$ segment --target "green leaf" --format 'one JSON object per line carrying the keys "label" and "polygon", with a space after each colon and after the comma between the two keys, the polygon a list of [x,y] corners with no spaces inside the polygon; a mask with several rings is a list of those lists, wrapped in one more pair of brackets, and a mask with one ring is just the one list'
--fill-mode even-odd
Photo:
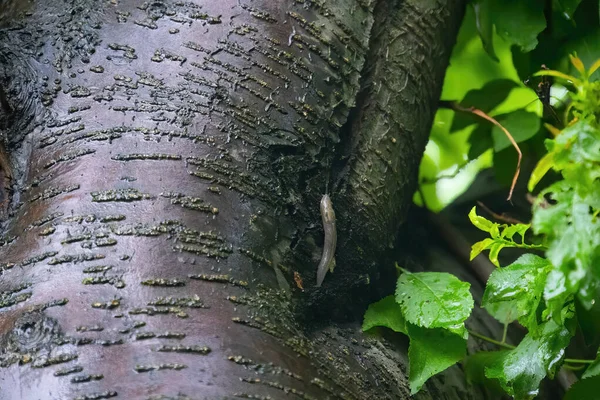
{"label": "green leaf", "polygon": [[462,359],[466,354],[466,345],[467,341],[465,336],[458,335],[448,330],[439,328],[433,329],[428,329],[416,326],[411,324],[407,324],[408,334],[410,338],[409,353],[409,382],[411,390],[411,395],[417,393],[428,379],[432,376],[446,369]]}
{"label": "green leaf", "polygon": [[496,267],[500,267],[500,265],[498,259],[499,254],[500,250],[506,247],[506,243],[500,242],[494,242],[490,247],[489,258],[490,262],[496,266]]}
{"label": "green leaf", "polygon": [[[516,142],[519,143],[529,139],[535,135],[540,130],[540,117],[536,114],[521,109],[510,113],[496,116],[495,118],[500,124],[506,128]],[[497,152],[512,146],[511,142],[502,130],[498,127],[494,125],[492,129],[492,136],[494,143],[494,151]]]}
{"label": "green leaf", "polygon": [[[586,309],[581,302],[575,302],[578,327],[580,330],[586,345],[592,347],[600,345],[600,335],[597,334],[600,332],[600,302],[597,301],[591,309]],[[592,296],[597,299],[600,299],[600,288],[596,288]]]}
{"label": "green leaf", "polygon": [[386,327],[394,331],[406,334],[406,323],[403,317],[400,307],[395,301],[394,296],[390,295],[375,303],[370,304],[365,314],[363,323],[362,330],[366,331],[376,326],[381,326]]}
{"label": "green leaf", "polygon": [[565,395],[564,400],[598,400],[598,393],[600,386],[600,376],[594,376],[594,377],[583,379],[579,381],[572,385]]}
{"label": "green leaf", "polygon": [[475,14],[477,31],[478,31],[483,47],[486,52],[493,60],[498,62],[499,60],[494,50],[493,41],[494,30],[493,25],[491,5],[489,0],[479,0],[472,3]]}
{"label": "green leaf", "polygon": [[567,325],[558,325],[552,319],[540,325],[540,329],[528,333],[516,348],[512,350],[486,370],[486,377],[498,380],[507,393],[519,400],[524,399],[531,399],[537,395],[540,382],[547,375],[552,379],[563,358],[565,348],[569,343],[574,331],[574,324],[572,307],[565,307],[562,311],[562,319],[566,321]]}
{"label": "green leaf", "polygon": [[506,267],[494,270],[488,280],[482,301],[482,306],[495,318],[502,323],[509,323],[517,319],[530,330],[537,325],[535,311],[542,298],[547,273],[552,266],[548,260],[532,254],[524,254],[514,262]]}
{"label": "green leaf", "polygon": [[468,141],[470,145],[468,152],[468,159],[473,160],[477,159],[480,155],[484,154],[487,150],[493,148],[493,140],[491,136],[491,125],[481,121],[477,126],[472,132],[469,136]]}
{"label": "green leaf", "polygon": [[546,28],[546,22],[544,14],[544,2],[541,0],[493,0],[493,19],[496,26],[496,32],[506,40],[520,47],[523,52],[528,52],[534,49],[538,45],[537,36]]}
{"label": "green leaf", "polygon": [[527,231],[531,226],[530,224],[524,224],[518,223],[516,224],[512,224],[505,227],[500,234],[501,237],[513,240],[513,236],[517,233],[521,236],[521,242],[524,242],[524,237]]}
{"label": "green leaf", "polygon": [[[565,180],[555,183],[541,193],[540,199],[545,195],[551,194],[551,200],[556,204],[543,204],[539,201],[534,208],[533,227],[536,233],[547,234],[548,248],[546,255],[556,269],[549,277],[544,295],[551,311],[555,312],[562,307],[561,302],[565,301],[570,295],[576,293],[584,282],[590,283],[587,292],[591,293],[598,280],[586,276],[594,265],[600,260],[600,225],[592,216],[590,210],[594,206],[598,183],[592,184],[590,189],[578,184],[579,192],[591,191],[584,197],[580,196],[570,185],[570,181]],[[589,309],[593,304],[593,297],[582,293],[579,297],[585,307]]]}
{"label": "green leaf", "polygon": [[488,379],[485,375],[485,369],[498,361],[502,358],[506,356],[509,351],[507,350],[503,350],[499,351],[481,351],[466,357],[463,366],[463,368],[468,384],[479,384],[484,385],[488,388],[492,388],[497,393],[504,393],[497,380]]}
{"label": "green leaf", "polygon": [[566,285],[566,278],[563,272],[557,269],[553,269],[548,275],[546,279],[546,284],[544,290],[544,298],[546,302],[547,309],[545,313],[552,316],[557,323],[561,323],[561,311],[563,306],[573,293]]}
{"label": "green leaf", "polygon": [[483,217],[476,214],[476,207],[474,206],[469,213],[468,216],[472,224],[477,228],[485,232],[491,232],[496,224]]}
{"label": "green leaf", "polygon": [[[460,105],[465,108],[474,107],[484,112],[488,113],[502,103],[513,89],[520,86],[519,83],[509,79],[496,79],[485,84],[482,88],[470,90],[460,102]],[[461,130],[473,124],[478,123],[489,124],[481,118],[469,113],[455,113],[450,130],[452,132]],[[489,126],[491,130],[491,123]]]}
{"label": "green leaf", "polygon": [[600,377],[600,350],[599,348],[596,358],[592,364],[590,364],[582,376],[583,379],[594,377]]}
{"label": "green leaf", "polygon": [[[508,247],[532,248],[537,249],[543,247],[539,245],[527,244],[524,241],[525,234],[530,227],[530,224],[512,224],[510,225],[494,223],[476,214],[476,210],[474,206],[469,213],[469,218],[473,225],[480,229],[489,233],[491,237],[483,240],[472,245],[470,256],[471,260],[481,253],[483,250],[490,249],[489,259],[496,267],[500,267],[498,259],[499,253],[503,248]],[[517,232],[521,237],[521,243],[515,242],[513,238]]]}
{"label": "green leaf", "polygon": [[422,272],[418,273],[405,273],[398,278],[396,292],[396,301],[399,303],[406,321],[421,327],[432,328],[450,328],[463,323],[471,313],[473,306],[473,299],[469,290],[470,283],[460,281],[457,277],[448,273],[432,272]]}
{"label": "green leaf", "polygon": [[[559,181],[542,191],[538,197],[538,200],[534,206],[532,225],[533,229],[536,234],[545,234],[552,238],[560,235],[562,231],[566,230],[568,226],[568,220],[567,215],[572,202],[572,188],[564,181]],[[554,204],[548,204],[544,198],[548,194],[550,199]]]}
{"label": "green leaf", "polygon": [[531,174],[528,184],[528,189],[530,192],[534,190],[535,187],[539,182],[553,166],[554,162],[554,153],[549,152],[540,159]]}
{"label": "green leaf", "polygon": [[470,254],[470,260],[472,260],[484,250],[490,247],[494,242],[494,240],[490,238],[487,238],[483,240],[472,245],[471,251]]}
{"label": "green leaf", "polygon": [[[591,262],[591,269],[587,271],[585,276],[582,280],[577,294],[577,298],[586,312],[585,314],[582,309],[581,312],[578,316],[578,320],[580,324],[585,324],[585,317],[591,317],[593,312],[598,316],[598,305],[596,300],[600,298],[599,294],[600,288],[600,259],[597,259]],[[586,335],[586,332],[581,332],[585,335]]]}
{"label": "green leaf", "polygon": [[553,6],[556,7],[558,12],[562,13],[565,19],[569,20],[573,20],[574,13],[578,6],[581,0],[553,0]]}

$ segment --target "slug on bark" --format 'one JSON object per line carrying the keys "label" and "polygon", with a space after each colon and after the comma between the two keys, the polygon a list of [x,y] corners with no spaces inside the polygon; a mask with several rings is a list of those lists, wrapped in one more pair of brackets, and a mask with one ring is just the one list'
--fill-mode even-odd
{"label": "slug on bark", "polygon": [[320,207],[325,237],[322,255],[317,271],[317,282],[316,287],[320,287],[328,270],[332,272],[335,266],[335,253],[337,241],[337,235],[335,221],[335,215],[330,197],[326,194],[321,198]]}

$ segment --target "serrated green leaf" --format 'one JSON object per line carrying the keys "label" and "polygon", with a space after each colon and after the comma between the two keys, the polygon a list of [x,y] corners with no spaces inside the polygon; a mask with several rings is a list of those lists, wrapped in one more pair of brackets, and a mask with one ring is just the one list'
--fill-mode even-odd
{"label": "serrated green leaf", "polygon": [[574,330],[574,324],[572,307],[565,307],[562,311],[562,318],[568,325],[558,325],[552,319],[542,324],[538,330],[528,333],[516,348],[512,350],[486,370],[485,375],[491,379],[498,379],[505,391],[518,400],[531,399],[537,395],[540,382],[546,376],[553,377],[564,356],[564,349],[568,345]]}
{"label": "serrated green leaf", "polygon": [[461,281],[453,275],[447,273],[433,272],[422,272],[418,273],[405,273],[398,278],[395,298],[402,310],[404,318],[409,322],[417,326],[429,328],[451,328],[464,322],[471,313],[473,306],[473,299],[469,290],[470,284]]}
{"label": "serrated green leaf", "polygon": [[482,306],[495,318],[502,323],[509,323],[522,317],[521,323],[530,330],[536,326],[535,311],[542,298],[547,273],[552,267],[548,260],[532,254],[525,254],[506,267],[494,270],[488,280],[482,301]]}
{"label": "serrated green leaf", "polygon": [[400,307],[396,302],[393,295],[390,295],[375,303],[370,304],[364,316],[362,330],[366,331],[376,326],[383,326],[398,332],[406,334],[406,323],[403,317]]}
{"label": "serrated green leaf", "polygon": [[600,377],[600,348],[597,353],[597,354],[596,358],[592,364],[591,363],[581,377],[584,379],[594,377]]}
{"label": "serrated green leaf", "polygon": [[[553,140],[557,148],[553,151],[564,150],[568,161],[572,162],[574,166],[585,163],[596,163],[600,161],[600,133],[598,129],[588,121],[578,121],[577,123],[570,125],[561,131],[561,133]],[[581,101],[588,101],[586,98]],[[587,166],[592,167],[590,164]]]}
{"label": "serrated green leaf", "polygon": [[483,240],[472,245],[472,246],[470,254],[470,260],[472,260],[484,250],[488,248],[494,243],[494,240],[490,238],[487,238]]}
{"label": "serrated green leaf", "polygon": [[496,224],[489,220],[483,217],[476,214],[476,207],[473,207],[469,213],[468,216],[472,224],[477,228],[485,232],[491,232]]}
{"label": "serrated green leaf", "polygon": [[493,33],[494,35],[491,5],[489,0],[479,0],[473,2],[472,5],[475,13],[476,25],[483,47],[486,52],[493,60],[498,62],[499,60],[494,50],[493,41]]}
{"label": "serrated green leaf", "polygon": [[456,334],[448,330],[439,328],[431,329],[422,328],[411,324],[407,324],[408,334],[410,338],[409,353],[409,382],[411,390],[411,395],[417,393],[428,379],[432,376],[446,369],[461,360],[466,354],[466,345],[467,341],[465,337]]}
{"label": "serrated green leaf", "polygon": [[[536,233],[546,234],[548,242],[548,248],[546,255],[556,269],[548,280],[544,296],[551,311],[555,312],[562,307],[561,301],[565,301],[571,294],[577,293],[585,279],[589,283],[590,291],[597,282],[586,277],[592,267],[600,258],[600,225],[594,219],[590,211],[596,190],[592,188],[587,191],[593,194],[582,197],[565,180],[555,183],[542,192],[542,196],[551,194],[551,199],[556,204],[543,204],[537,203],[534,209],[533,226]],[[583,294],[580,298],[584,306],[589,309],[593,304],[593,297]],[[585,192],[584,187],[580,191]]]}
{"label": "serrated green leaf", "polygon": [[557,269],[552,269],[547,277],[544,292],[544,297],[547,309],[545,311],[543,317],[552,316],[556,323],[562,323],[561,318],[561,310],[567,299],[571,297],[573,293],[566,285],[566,278],[563,272]]}
{"label": "serrated green leaf", "polygon": [[600,386],[600,376],[595,376],[590,378],[581,380],[572,385],[565,395],[564,400],[598,400],[598,393]]}
{"label": "serrated green leaf", "polygon": [[[600,342],[600,338],[598,334],[600,331],[600,302],[596,301],[594,305],[591,309],[587,309],[579,302],[574,303],[576,306],[577,322],[585,343],[588,346],[597,346]],[[596,299],[600,299],[600,287],[596,287],[595,291],[590,295]]]}
{"label": "serrated green leaf", "polygon": [[577,296],[582,306],[587,310],[593,309],[598,298],[598,291],[600,288],[600,259],[591,260],[591,269],[586,272],[584,277],[581,281],[580,285],[578,289]]}
{"label": "serrated green leaf", "polygon": [[546,22],[544,14],[544,3],[540,0],[530,0],[526,1],[518,0],[493,0],[493,19],[496,26],[496,32],[508,41],[520,47],[523,52],[528,52],[534,49],[538,43],[537,36],[546,28]]}
{"label": "serrated green leaf", "polygon": [[[567,215],[572,202],[572,188],[564,181],[559,181],[542,191],[539,196],[534,208],[532,223],[532,228],[536,234],[545,234],[552,238],[557,236],[568,227],[568,222]],[[548,195],[554,204],[548,204],[543,198]]]}

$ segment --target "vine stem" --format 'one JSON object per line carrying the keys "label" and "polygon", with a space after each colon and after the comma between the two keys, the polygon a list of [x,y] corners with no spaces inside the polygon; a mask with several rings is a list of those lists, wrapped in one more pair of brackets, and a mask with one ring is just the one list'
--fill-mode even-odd
{"label": "vine stem", "polygon": [[[467,329],[468,333],[473,336],[488,342],[499,346],[507,349],[511,349],[511,350],[517,347],[503,342],[498,341],[477,332]],[[565,358],[563,362],[570,364],[591,364],[596,360],[576,359],[571,359]]]}

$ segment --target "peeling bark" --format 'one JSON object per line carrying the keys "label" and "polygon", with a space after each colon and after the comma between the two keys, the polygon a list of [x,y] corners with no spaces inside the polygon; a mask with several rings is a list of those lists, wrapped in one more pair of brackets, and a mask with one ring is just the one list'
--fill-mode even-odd
{"label": "peeling bark", "polygon": [[[0,115],[0,123],[10,149],[14,194],[0,249],[0,399],[220,399],[224,398],[391,399],[408,397],[405,356],[385,341],[361,335],[357,319],[341,327],[326,323],[321,314],[345,319],[361,314],[392,269],[383,260],[409,205],[450,51],[463,11],[462,1],[431,2],[346,0],[146,2],[53,0],[35,3],[0,3],[0,80],[13,113]],[[319,289],[313,287],[323,239],[318,200],[330,190],[339,222],[336,270]],[[459,383],[452,398],[469,398],[459,368],[449,373]],[[436,379],[421,397],[437,398],[441,380]]]}

